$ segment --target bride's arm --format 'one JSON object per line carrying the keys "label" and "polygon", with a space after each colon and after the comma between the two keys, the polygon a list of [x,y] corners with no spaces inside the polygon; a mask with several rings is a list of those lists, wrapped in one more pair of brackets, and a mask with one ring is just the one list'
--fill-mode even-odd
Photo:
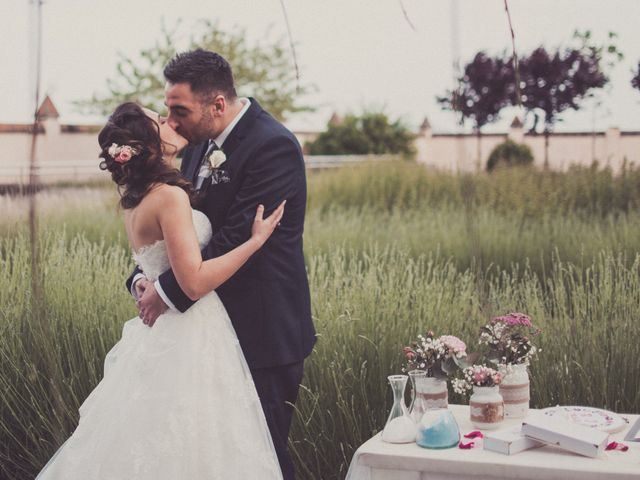
{"label": "bride's arm", "polygon": [[264,207],[258,206],[251,238],[226,254],[203,262],[201,253],[192,219],[191,208],[187,194],[181,188],[168,186],[161,192],[158,208],[158,220],[165,242],[171,267],[181,288],[188,297],[195,301],[215,289],[227,280],[261,247],[271,234],[282,216],[284,203],[267,219],[263,219]]}

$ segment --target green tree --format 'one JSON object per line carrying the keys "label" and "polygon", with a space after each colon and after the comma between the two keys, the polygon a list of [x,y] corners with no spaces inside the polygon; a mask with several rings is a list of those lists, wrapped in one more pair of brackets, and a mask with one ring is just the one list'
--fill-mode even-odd
{"label": "green tree", "polygon": [[329,122],[327,130],[319,135],[316,140],[308,144],[310,154],[317,155],[364,154],[400,154],[408,156],[415,154],[413,143],[415,136],[398,120],[391,122],[385,113],[379,112],[366,112],[361,116],[347,114],[343,120]]}
{"label": "green tree", "polygon": [[437,98],[438,102],[444,110],[458,112],[462,125],[468,120],[473,121],[473,127],[477,137],[477,166],[480,170],[482,156],[481,151],[481,130],[486,125],[494,122],[499,119],[500,113],[509,103],[509,93],[515,81],[511,60],[500,56],[492,57],[480,50],[464,68],[464,73],[458,80],[458,88],[454,90],[448,90],[445,95]]}
{"label": "green tree", "polygon": [[545,139],[545,152],[544,167],[549,168],[549,137],[562,113],[567,109],[580,110],[584,99],[593,98],[598,91],[609,84],[607,70],[611,69],[624,57],[615,44],[617,36],[613,31],[608,33],[607,44],[595,44],[589,30],[582,32],[578,31],[574,32],[574,46],[550,51],[540,46],[527,55],[522,56],[519,63],[522,95],[522,104],[528,114],[534,114],[534,123],[531,131],[535,133],[541,119],[544,127],[543,132]]}
{"label": "green tree", "polygon": [[[239,96],[254,96],[268,112],[280,120],[284,120],[290,113],[313,110],[308,106],[300,105],[296,100],[310,91],[312,87],[297,84],[295,71],[288,48],[284,46],[282,40],[251,45],[247,42],[245,30],[236,30],[230,33],[221,30],[216,22],[201,21],[190,36],[188,49],[201,48],[217,52],[229,61],[233,68],[235,80]],[[130,57],[121,54],[113,77],[107,79],[107,93],[93,95],[91,99],[76,102],[77,109],[89,113],[109,114],[119,104],[126,101],[135,101],[159,111],[164,111],[164,83],[163,70],[168,61],[177,53],[175,46],[180,23],[176,23],[172,30],[163,25],[160,37],[152,47],[144,49],[136,56]]]}

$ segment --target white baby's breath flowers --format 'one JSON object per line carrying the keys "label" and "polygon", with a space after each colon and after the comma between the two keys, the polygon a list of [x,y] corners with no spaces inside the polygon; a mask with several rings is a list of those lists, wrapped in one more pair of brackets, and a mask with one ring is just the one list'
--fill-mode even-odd
{"label": "white baby's breath flowers", "polygon": [[108,149],[108,154],[113,158],[115,158],[118,154],[120,151],[120,147],[116,143],[112,143],[110,147]]}
{"label": "white baby's breath flowers", "polygon": [[470,386],[466,380],[462,379],[453,379],[452,382],[452,387],[454,391],[455,392],[462,395],[466,393],[469,390]]}

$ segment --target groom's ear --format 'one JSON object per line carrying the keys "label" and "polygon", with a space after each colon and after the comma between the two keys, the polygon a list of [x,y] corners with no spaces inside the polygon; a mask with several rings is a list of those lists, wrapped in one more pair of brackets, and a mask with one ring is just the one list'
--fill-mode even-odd
{"label": "groom's ear", "polygon": [[212,105],[214,115],[215,114],[220,115],[224,114],[224,113],[226,109],[226,100],[224,96],[222,95],[216,95],[211,105]]}

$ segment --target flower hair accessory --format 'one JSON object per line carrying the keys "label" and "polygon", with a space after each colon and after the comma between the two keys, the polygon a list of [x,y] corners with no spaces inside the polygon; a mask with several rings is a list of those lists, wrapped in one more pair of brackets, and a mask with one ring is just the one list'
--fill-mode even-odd
{"label": "flower hair accessory", "polygon": [[129,145],[119,145],[113,142],[108,149],[108,154],[118,163],[125,163],[129,161],[132,157],[139,154],[140,152],[139,150]]}

